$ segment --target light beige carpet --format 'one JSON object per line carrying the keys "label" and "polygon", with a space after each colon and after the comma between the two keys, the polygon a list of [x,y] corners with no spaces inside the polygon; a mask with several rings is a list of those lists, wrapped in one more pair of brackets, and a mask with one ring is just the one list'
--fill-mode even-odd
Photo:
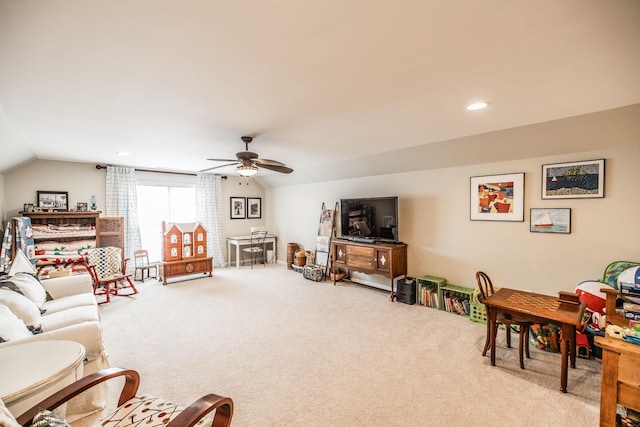
{"label": "light beige carpet", "polygon": [[235,401],[234,426],[571,426],[587,427],[599,425],[600,362],[578,358],[577,369],[569,369],[569,393],[560,393],[560,356],[532,349],[532,360],[526,360],[526,370],[519,369],[516,348],[506,349],[503,332],[499,334],[496,367],[490,366],[489,357],[480,356],[487,328],[457,315],[415,305],[390,302],[387,293],[349,283],[313,282],[279,264],[265,267],[216,269],[212,278],[173,282],[166,286],[154,281],[137,282],[140,293],[132,298],[120,297],[101,307],[106,344],[112,365],[136,369],[142,374],[142,391],[186,404],[209,392],[230,396]]}

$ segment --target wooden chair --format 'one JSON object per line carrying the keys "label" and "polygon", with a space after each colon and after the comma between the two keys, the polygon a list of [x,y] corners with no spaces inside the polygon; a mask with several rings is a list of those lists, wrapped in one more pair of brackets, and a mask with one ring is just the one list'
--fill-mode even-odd
{"label": "wooden chair", "polygon": [[108,380],[119,377],[125,377],[124,385],[118,400],[118,408],[97,424],[106,426],[135,425],[162,425],[166,427],[188,427],[196,425],[200,420],[215,411],[211,424],[205,424],[214,427],[226,427],[230,425],[233,413],[233,402],[231,398],[212,394],[207,394],[194,402],[186,408],[152,396],[136,396],[140,383],[140,377],[137,371],[120,368],[109,368],[91,374],[60,390],[25,412],[17,418],[17,422],[24,427],[32,426],[34,418],[42,408],[50,411],[67,402],[74,397],[91,388]]}
{"label": "wooden chair", "polygon": [[[526,353],[526,357],[530,359],[529,344],[529,331],[530,327],[533,323],[529,321],[515,319],[506,314],[499,314],[496,322],[494,334],[497,335],[497,329],[500,324],[504,325],[506,330],[506,335],[507,347],[511,348],[511,330],[516,331],[516,326],[518,327],[517,331],[519,335],[519,357],[521,369],[524,369],[524,365],[523,348]],[[476,278],[482,301],[494,293],[494,288],[491,280],[487,274],[479,270],[476,274]],[[485,356],[490,344],[490,333],[488,319],[487,321],[487,333],[484,347],[482,355]]]}
{"label": "wooden chair", "polygon": [[266,265],[265,239],[267,235],[267,231],[252,231],[251,236],[250,245],[242,249],[243,266],[244,265],[246,257],[249,257],[251,265],[253,269],[253,265],[257,259],[260,259],[262,264]]}
{"label": "wooden chair", "polygon": [[145,271],[148,279],[150,276],[150,270],[153,269],[154,271],[154,278],[157,279],[158,267],[158,263],[150,263],[147,250],[142,249],[134,251],[134,280],[137,280],[137,272],[140,271],[141,273],[141,281],[144,282],[145,275]]}
{"label": "wooden chair", "polygon": [[[110,302],[111,295],[131,295],[139,293],[131,280],[131,274],[127,274],[126,270],[128,258],[122,258],[122,249],[113,247],[98,248],[88,249],[84,255],[84,263],[92,279],[94,292],[95,295],[105,295],[105,300],[99,303],[106,303]],[[124,288],[131,288],[131,292],[124,294],[119,293]]]}

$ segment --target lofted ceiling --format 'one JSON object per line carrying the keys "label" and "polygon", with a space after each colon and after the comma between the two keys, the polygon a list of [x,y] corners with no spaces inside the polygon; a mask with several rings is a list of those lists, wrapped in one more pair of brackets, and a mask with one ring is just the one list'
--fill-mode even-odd
{"label": "lofted ceiling", "polygon": [[[304,171],[330,170],[331,165],[357,164],[359,159],[408,150],[439,142],[640,103],[640,1],[636,0],[497,0],[383,0],[197,0],[60,0],[48,2],[33,0],[0,0],[0,173],[34,158],[75,161],[192,172],[215,166],[207,158],[235,158],[235,152],[244,151],[243,134],[256,137],[249,148],[264,158],[279,160],[295,170],[281,179],[293,184]],[[491,106],[482,111],[466,111],[466,104],[485,99]],[[234,167],[214,171],[235,174]],[[262,169],[258,176],[274,173]]]}

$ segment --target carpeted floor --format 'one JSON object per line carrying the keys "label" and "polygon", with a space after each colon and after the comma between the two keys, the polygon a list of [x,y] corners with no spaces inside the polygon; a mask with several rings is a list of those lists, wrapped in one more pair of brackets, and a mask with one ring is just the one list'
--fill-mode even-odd
{"label": "carpeted floor", "polygon": [[235,408],[233,426],[516,426],[544,425],[589,427],[599,425],[600,362],[578,358],[577,369],[569,369],[569,393],[560,393],[560,355],[532,349],[532,360],[526,360],[525,371],[519,368],[516,348],[506,349],[503,332],[499,334],[496,367],[490,366],[489,357],[481,357],[486,327],[459,316],[420,306],[392,303],[385,292],[345,282],[334,287],[330,282],[311,282],[280,264],[265,267],[216,269],[212,278],[172,282],[165,287],[154,280],[136,283],[141,293],[133,297],[119,297],[101,307],[106,345],[112,365],[136,369],[142,374],[142,391],[186,404],[209,392],[233,397]]}

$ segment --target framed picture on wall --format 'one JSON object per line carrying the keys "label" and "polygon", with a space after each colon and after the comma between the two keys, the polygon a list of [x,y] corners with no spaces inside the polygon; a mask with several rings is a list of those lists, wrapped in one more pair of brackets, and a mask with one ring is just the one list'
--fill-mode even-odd
{"label": "framed picture on wall", "polygon": [[470,220],[497,221],[524,221],[524,173],[507,174],[470,177]]}
{"label": "framed picture on wall", "polygon": [[37,191],[37,203],[38,207],[42,209],[46,209],[50,211],[68,211],[68,192],[58,191]]}
{"label": "framed picture on wall", "polygon": [[594,198],[604,198],[604,190],[605,163],[604,159],[595,160],[552,164],[542,165],[542,199]]}
{"label": "framed picture on wall", "polygon": [[553,233],[570,234],[571,230],[571,208],[530,208],[530,231],[538,233]]}
{"label": "framed picture on wall", "polygon": [[261,198],[247,197],[247,218],[254,218],[258,219],[261,218]]}
{"label": "framed picture on wall", "polygon": [[246,219],[245,206],[246,201],[244,197],[230,197],[230,219]]}

